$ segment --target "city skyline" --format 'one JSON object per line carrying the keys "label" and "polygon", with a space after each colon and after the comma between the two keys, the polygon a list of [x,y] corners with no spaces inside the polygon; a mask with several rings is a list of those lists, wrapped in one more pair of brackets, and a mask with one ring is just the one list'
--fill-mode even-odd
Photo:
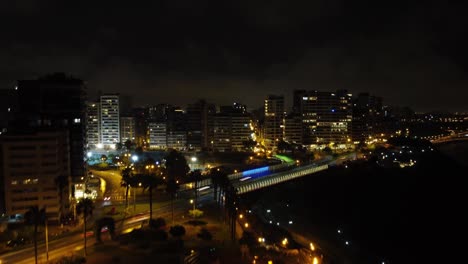
{"label": "city skyline", "polygon": [[87,81],[89,90],[133,95],[135,106],[162,102],[185,105],[203,97],[220,105],[239,101],[251,106],[262,106],[264,97],[269,94],[283,94],[288,109],[292,100],[292,92],[296,89],[327,91],[346,89],[353,93],[367,92],[384,98],[387,105],[409,106],[417,111],[467,111],[464,99],[467,95],[467,63],[466,40],[463,36],[466,20],[459,19],[464,6],[445,3],[427,3],[423,5],[396,1],[387,7],[364,1],[351,5],[338,0],[334,1],[296,2],[284,6],[278,1],[267,3],[238,2],[225,5],[199,1],[195,4],[184,1],[152,3],[143,6],[94,4],[92,9],[85,3],[68,6],[54,1],[47,3],[23,1],[14,3],[4,2],[1,7],[2,22],[9,26],[2,29],[6,41],[0,43],[0,57],[6,64],[0,72],[0,88],[11,88],[16,80],[36,78],[50,72],[64,72]]}

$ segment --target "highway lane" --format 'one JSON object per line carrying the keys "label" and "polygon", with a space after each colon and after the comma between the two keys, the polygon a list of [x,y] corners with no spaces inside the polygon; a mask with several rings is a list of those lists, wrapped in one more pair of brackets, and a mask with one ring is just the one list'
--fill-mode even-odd
{"label": "highway lane", "polygon": [[[49,260],[63,256],[71,255],[74,253],[81,255],[83,254],[84,243],[83,234],[82,233],[69,236],[49,242]],[[34,247],[30,245],[30,247],[0,255],[0,264],[25,264],[34,263]],[[139,214],[135,216],[130,216],[123,222],[116,222],[116,233],[127,233],[136,228],[141,228],[143,222],[146,224],[149,218],[149,212],[143,214]],[[174,201],[174,220],[182,220],[187,219],[187,212],[192,207],[187,200],[179,200]],[[163,206],[153,209],[153,218],[162,217],[167,221],[168,226],[171,225],[172,212],[171,211],[170,203]],[[46,263],[46,250],[45,243],[38,243],[38,263]],[[87,248],[91,249],[96,242],[93,234],[87,237]],[[102,241],[109,240],[108,235],[103,232]]]}

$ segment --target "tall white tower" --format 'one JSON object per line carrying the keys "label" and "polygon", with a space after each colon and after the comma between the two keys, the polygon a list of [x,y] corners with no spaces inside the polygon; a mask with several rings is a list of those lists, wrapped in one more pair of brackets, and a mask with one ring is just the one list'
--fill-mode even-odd
{"label": "tall white tower", "polygon": [[100,129],[101,137],[101,143],[104,148],[115,148],[115,144],[120,143],[120,128],[119,105],[119,94],[107,94],[100,97],[101,111],[100,115],[101,119],[101,125]]}

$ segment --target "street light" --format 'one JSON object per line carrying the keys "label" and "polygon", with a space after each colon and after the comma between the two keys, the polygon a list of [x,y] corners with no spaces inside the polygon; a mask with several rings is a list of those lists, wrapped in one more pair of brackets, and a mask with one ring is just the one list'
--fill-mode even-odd
{"label": "street light", "polygon": [[190,199],[190,204],[194,205],[193,206],[193,212],[195,209],[195,204],[193,199]]}
{"label": "street light", "polygon": [[138,156],[134,155],[131,157],[134,162],[138,161]]}

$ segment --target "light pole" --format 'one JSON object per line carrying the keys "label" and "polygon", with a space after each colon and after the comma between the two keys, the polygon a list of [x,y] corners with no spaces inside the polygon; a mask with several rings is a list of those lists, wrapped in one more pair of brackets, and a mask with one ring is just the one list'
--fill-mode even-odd
{"label": "light pole", "polygon": [[49,248],[48,225],[48,219],[47,215],[46,210],[44,211],[45,217],[45,233],[46,249],[46,263],[48,263],[49,259]]}
{"label": "light pole", "polygon": [[[136,213],[136,189],[134,186],[134,198],[133,196],[134,200],[134,213]],[[139,184],[138,182],[138,186],[141,187],[142,185],[141,181]]]}
{"label": "light pole", "polygon": [[190,199],[190,204],[194,205],[193,206],[192,210],[195,211],[195,203],[193,199]]}

